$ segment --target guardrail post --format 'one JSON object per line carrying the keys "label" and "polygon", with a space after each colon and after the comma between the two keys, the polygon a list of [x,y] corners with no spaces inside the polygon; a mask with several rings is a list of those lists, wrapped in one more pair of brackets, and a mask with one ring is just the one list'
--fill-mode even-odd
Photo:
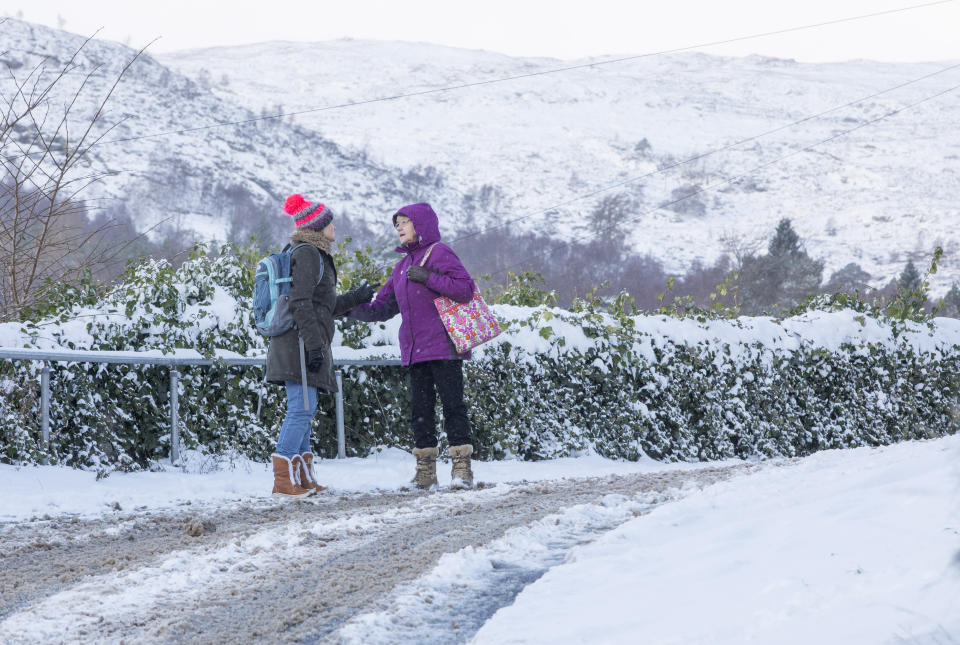
{"label": "guardrail post", "polygon": [[170,419],[171,435],[170,433],[171,448],[170,452],[171,464],[175,464],[179,459],[178,413],[178,383],[179,373],[176,369],[172,369],[170,373]]}
{"label": "guardrail post", "polygon": [[43,450],[49,451],[49,431],[50,421],[49,417],[50,395],[50,374],[51,370],[48,364],[44,362],[41,373],[41,421]]}
{"label": "guardrail post", "polygon": [[342,375],[342,370],[337,369],[335,373],[336,378],[337,390],[335,397],[336,405],[337,444],[337,459],[345,459],[345,440],[344,419]]}

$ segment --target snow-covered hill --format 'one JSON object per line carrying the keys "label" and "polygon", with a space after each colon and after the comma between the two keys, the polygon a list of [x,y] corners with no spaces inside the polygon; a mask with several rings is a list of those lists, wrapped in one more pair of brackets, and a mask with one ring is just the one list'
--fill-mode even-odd
{"label": "snow-covered hill", "polygon": [[[108,103],[100,134],[109,126],[116,125],[90,152],[81,164],[97,172],[110,171],[110,175],[81,194],[85,199],[108,198],[98,203],[127,211],[140,231],[161,222],[176,229],[192,229],[205,238],[224,240],[233,228],[259,229],[252,221],[274,214],[277,231],[290,230],[290,218],[281,211],[284,198],[295,191],[330,204],[341,214],[340,225],[349,219],[383,226],[384,214],[393,213],[398,204],[426,198],[450,209],[462,199],[458,193],[442,187],[426,187],[397,168],[383,168],[369,161],[362,153],[342,147],[311,129],[302,128],[288,120],[249,121],[257,116],[247,108],[220,97],[201,85],[145,55],[134,63]],[[0,63],[22,81],[43,59],[49,80],[84,42],[79,36],[8,18],[0,28]],[[92,74],[72,115],[78,127],[88,118],[136,51],[116,43],[96,40],[86,44],[76,62],[77,66],[56,86],[51,107],[54,117],[88,74]],[[7,98],[15,96],[14,80],[7,75],[0,79],[0,91]],[[20,132],[20,141],[28,140],[30,132]],[[5,154],[20,153],[11,145]]]}
{"label": "snow-covered hill", "polygon": [[[278,206],[293,191],[330,203],[344,215],[339,223],[365,224],[386,236],[384,220],[399,204],[428,199],[444,215],[447,234],[515,219],[514,227],[580,240],[592,235],[586,219],[601,197],[628,192],[630,241],[635,250],[656,256],[670,272],[682,272],[698,259],[710,263],[726,250],[766,239],[780,218],[789,216],[813,255],[826,259],[826,273],[856,261],[880,284],[901,271],[908,258],[922,267],[934,246],[941,243],[948,254],[934,282],[937,291],[960,279],[960,246],[953,231],[960,216],[960,105],[951,92],[807,151],[801,150],[960,83],[960,67],[658,174],[657,169],[778,128],[948,67],[948,63],[894,64],[863,62],[812,65],[759,57],[725,58],[694,53],[647,57],[596,67],[581,66],[592,61],[530,59],[423,44],[345,40],[318,44],[270,43],[169,54],[138,60],[113,97],[105,124],[124,119],[88,157],[93,168],[116,173],[91,188],[86,197],[108,197],[104,204],[126,209],[140,229],[162,221],[221,240],[237,229],[265,230],[253,221],[272,215],[272,235],[290,225]],[[0,58],[22,76],[45,55],[62,63],[81,44],[81,37],[9,18],[0,28]],[[89,110],[134,51],[115,43],[95,41],[87,46],[74,81],[100,63],[82,107]],[[577,69],[235,125],[217,124],[478,82],[581,65]],[[658,207],[699,188],[708,190],[667,208]],[[763,165],[740,182],[726,182]],[[10,92],[10,78],[3,78],[0,89]]]}
{"label": "snow-covered hill", "polygon": [[[505,198],[496,206],[506,219],[525,217],[517,226],[582,238],[584,217],[602,196],[626,190],[635,198],[631,240],[633,247],[661,259],[670,271],[684,271],[693,260],[713,261],[732,242],[746,243],[767,237],[781,217],[790,217],[812,253],[827,260],[826,275],[848,262],[859,262],[880,284],[901,271],[908,258],[924,264],[935,244],[943,244],[948,254],[939,285],[960,278],[960,249],[953,231],[960,216],[960,104],[954,91],[805,152],[800,150],[960,83],[958,68],[691,163],[542,214],[553,205],[760,134],[949,67],[950,63],[892,64],[861,61],[832,64],[805,64],[761,57],[729,58],[689,53],[634,60],[296,116],[296,122],[346,147],[361,149],[382,162],[403,167],[432,165],[441,171],[448,185],[465,192],[486,184],[501,188]],[[596,62],[530,59],[423,44],[343,40],[312,44],[278,42],[168,54],[159,59],[191,77],[212,79],[214,94],[256,110],[292,112]],[[717,185],[685,209],[653,210],[690,188]],[[791,153],[797,154],[761,169],[734,186],[723,182]]]}

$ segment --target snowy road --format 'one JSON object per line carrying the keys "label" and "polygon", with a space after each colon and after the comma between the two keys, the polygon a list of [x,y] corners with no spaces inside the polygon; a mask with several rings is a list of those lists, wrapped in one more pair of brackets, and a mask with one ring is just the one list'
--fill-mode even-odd
{"label": "snowy road", "polygon": [[[124,513],[101,519],[40,519],[0,524],[0,641],[11,643],[62,642],[377,642],[465,642],[490,616],[550,567],[561,562],[571,547],[591,541],[650,508],[750,468],[746,466],[725,467],[489,486],[470,491],[354,493],[322,496],[312,501],[281,502],[266,497],[242,503],[185,505],[176,510]],[[457,584],[459,568],[470,567],[469,584]]]}

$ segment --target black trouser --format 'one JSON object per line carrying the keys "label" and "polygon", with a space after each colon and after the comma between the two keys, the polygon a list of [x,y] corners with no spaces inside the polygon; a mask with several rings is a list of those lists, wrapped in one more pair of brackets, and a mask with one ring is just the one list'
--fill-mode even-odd
{"label": "black trouser", "polygon": [[463,393],[462,359],[423,361],[410,366],[411,405],[411,421],[416,448],[430,448],[438,445],[435,424],[435,411],[436,397],[439,392],[444,416],[444,424],[449,445],[453,446],[471,444],[470,428]]}

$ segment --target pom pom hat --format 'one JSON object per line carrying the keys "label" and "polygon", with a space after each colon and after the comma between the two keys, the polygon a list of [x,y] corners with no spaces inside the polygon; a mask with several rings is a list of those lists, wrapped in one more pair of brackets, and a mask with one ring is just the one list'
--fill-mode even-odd
{"label": "pom pom hat", "polygon": [[294,194],[287,198],[284,207],[286,213],[294,217],[297,228],[307,228],[317,230],[322,230],[333,220],[333,211],[322,203],[307,201],[301,194]]}

